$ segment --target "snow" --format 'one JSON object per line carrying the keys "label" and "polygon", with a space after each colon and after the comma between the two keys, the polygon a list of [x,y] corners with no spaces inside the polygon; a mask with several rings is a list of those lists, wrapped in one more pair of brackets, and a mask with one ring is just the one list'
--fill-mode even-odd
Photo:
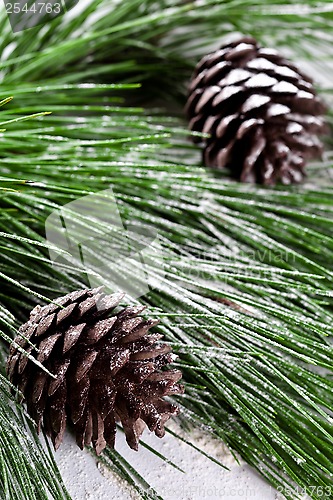
{"label": "snow", "polygon": [[[138,452],[129,449],[125,442],[122,434],[117,436],[117,449],[140,473],[164,500],[213,500],[217,499],[230,500],[241,499],[248,500],[274,500],[278,498],[275,490],[271,487],[252,469],[242,461],[238,464],[227,448],[220,442],[211,438],[200,431],[196,430],[191,435],[193,444],[224,464],[229,470],[224,469],[188,445],[169,434],[161,440],[147,431],[143,436],[144,441],[184,471],[183,473],[154,455],[148,450],[141,446]],[[67,433],[64,442],[56,454],[56,460],[68,489],[74,500],[127,500],[137,498],[137,494],[131,490],[125,482],[103,465],[97,464],[97,460],[86,450],[82,452],[76,445],[73,437]],[[173,431],[180,432],[176,425],[172,424]]]}

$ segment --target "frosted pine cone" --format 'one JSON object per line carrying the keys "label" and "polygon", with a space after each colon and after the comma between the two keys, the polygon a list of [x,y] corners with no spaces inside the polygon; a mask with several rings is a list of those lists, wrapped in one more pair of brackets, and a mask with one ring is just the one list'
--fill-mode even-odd
{"label": "frosted pine cone", "polygon": [[197,66],[190,85],[187,110],[191,130],[210,134],[210,138],[203,140],[203,161],[206,166],[218,168],[229,167],[234,176],[244,182],[257,182],[265,184],[274,184],[279,181],[285,184],[301,181],[305,176],[304,168],[308,159],[320,156],[323,147],[317,136],[325,132],[326,128],[322,115],[325,111],[325,107],[316,94],[310,79],[274,50],[261,48],[253,38],[243,37],[204,57]]}
{"label": "frosted pine cone", "polygon": [[146,426],[160,438],[164,435],[164,425],[169,418],[178,413],[178,408],[162,398],[167,395],[183,393],[183,388],[176,383],[181,377],[181,372],[177,370],[162,371],[163,366],[173,361],[170,346],[155,343],[163,336],[148,332],[159,321],[138,316],[145,307],[127,307],[119,312],[114,311],[124,294],[104,295],[100,289],[76,291],[45,307],[38,306],[32,311],[29,321],[21,327],[15,342],[34,355],[34,345],[38,350],[37,360],[56,377],[51,377],[21,353],[12,345],[7,367],[10,379],[22,392],[26,400],[28,412],[36,422],[39,432],[42,424],[57,450],[61,443],[67,422],[73,426],[79,448],[91,443],[99,454],[107,444],[113,448],[115,442],[116,422],[121,420],[129,447],[137,449],[140,436]]}

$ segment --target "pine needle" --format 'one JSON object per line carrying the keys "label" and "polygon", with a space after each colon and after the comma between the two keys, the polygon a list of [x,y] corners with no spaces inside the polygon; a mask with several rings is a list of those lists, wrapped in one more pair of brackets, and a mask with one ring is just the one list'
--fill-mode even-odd
{"label": "pine needle", "polygon": [[[288,2],[283,8],[276,2],[203,1],[194,3],[138,1],[113,2],[94,0],[74,16],[63,16],[44,26],[13,35],[3,11],[0,18],[3,107],[1,119],[7,130],[0,136],[0,216],[1,252],[0,335],[4,341],[0,348],[3,369],[9,340],[34,306],[88,284],[87,273],[103,284],[103,270],[109,261],[108,249],[101,244],[88,266],[76,257],[63,254],[64,260],[55,267],[49,259],[49,243],[45,242],[45,220],[53,211],[78,198],[112,187],[124,225],[150,226],[159,232],[162,253],[150,261],[147,271],[153,287],[141,300],[162,320],[159,329],[178,353],[187,389],[185,395],[177,400],[187,424],[196,425],[228,444],[261,473],[273,486],[306,489],[314,499],[322,498],[320,486],[329,499],[333,470],[332,374],[333,370],[332,325],[332,272],[330,264],[333,247],[332,173],[331,152],[322,164],[310,168],[309,183],[303,186],[266,188],[238,184],[201,168],[198,152],[187,142],[187,132],[181,119],[185,82],[198,58],[230,32],[250,33],[269,45],[278,46],[297,60],[301,58],[315,71],[331,100],[330,81],[333,71],[329,61],[332,43],[331,2]],[[0,457],[1,485],[7,498],[68,498],[50,453],[44,453],[22,406],[15,402],[5,379],[0,377],[1,402],[0,435],[2,441]],[[119,231],[111,224],[68,210],[68,215],[74,224],[73,241],[79,242],[89,227],[91,238],[97,242],[103,232],[119,240]],[[124,476],[144,497],[149,486],[117,452],[108,450],[102,459]],[[132,278],[134,269],[122,259],[112,263],[112,272]],[[175,110],[172,116],[155,109],[156,99],[162,99],[163,104]],[[285,489],[286,498],[298,498],[298,493]],[[132,236],[134,245],[142,244],[139,232]],[[29,451],[16,460],[19,447]]]}

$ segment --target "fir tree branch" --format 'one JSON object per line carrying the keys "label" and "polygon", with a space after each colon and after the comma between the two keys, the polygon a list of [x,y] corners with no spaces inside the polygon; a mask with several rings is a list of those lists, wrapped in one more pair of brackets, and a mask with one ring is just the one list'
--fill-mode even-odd
{"label": "fir tree branch", "polygon": [[[154,97],[175,95],[180,100],[195,60],[211,46],[222,43],[208,33],[240,31],[256,35],[259,39],[287,48],[293,56],[307,59],[322,74],[332,71],[317,61],[311,61],[319,50],[327,59],[330,55],[331,37],[330,3],[308,1],[301,11],[298,2],[288,2],[287,8],[280,9],[278,3],[209,1],[185,4],[172,1],[164,8],[154,2],[123,2],[115,6],[95,0],[77,16],[60,18],[44,28],[12,35],[4,15],[1,21],[3,92],[16,98],[2,109],[2,121],[12,121],[1,140],[0,222],[2,258],[1,321],[4,338],[15,335],[18,326],[36,303],[49,300],[86,284],[85,267],[75,260],[54,270],[43,242],[45,218],[55,209],[79,197],[113,186],[124,223],[148,224],[159,230],[163,247],[165,275],[161,281],[157,259],[148,270],[159,285],[143,299],[162,320],[160,329],[179,353],[188,392],[179,402],[189,423],[204,425],[209,433],[226,442],[275,485],[289,484],[332,487],[332,378],[332,272],[329,265],[333,246],[332,189],[326,178],[331,176],[331,157],[327,155],[325,180],[312,186],[266,189],[236,184],[201,169],[197,152],[187,143],[182,121],[123,105],[116,92],[153,103]],[[12,498],[11,483],[28,498],[45,498],[46,486],[30,471],[41,452],[37,440],[23,442],[33,450],[13,475],[9,466],[18,444],[5,434],[9,424],[4,421],[2,435],[7,441],[0,457],[3,490]],[[91,270],[97,276],[109,257],[102,247]],[[21,119],[28,113],[39,113],[41,105],[53,114],[27,122]],[[132,482],[122,458],[112,453],[113,464]],[[145,82],[142,91],[130,85],[104,85],[108,81]],[[74,215],[78,227],[77,240],[91,221]],[[51,484],[53,498],[63,498],[66,494],[60,483]],[[131,271],[116,263],[114,268],[131,276]],[[43,457],[44,470],[57,471]],[[7,389],[4,410],[12,405]],[[90,50],[89,66],[86,59],[87,42]],[[91,229],[97,239],[101,227]],[[3,365],[7,347],[1,346]],[[90,24],[92,13],[100,19]],[[15,40],[11,53],[4,51]],[[115,232],[113,227],[105,226],[104,231]],[[99,84],[81,85],[94,80]],[[323,35],[316,40],[318,29]]]}

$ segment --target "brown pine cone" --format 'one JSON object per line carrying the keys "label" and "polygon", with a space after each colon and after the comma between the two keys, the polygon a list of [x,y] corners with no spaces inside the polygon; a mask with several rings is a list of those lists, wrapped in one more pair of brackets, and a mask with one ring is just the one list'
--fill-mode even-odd
{"label": "brown pine cone", "polygon": [[293,64],[273,50],[261,48],[252,37],[243,37],[202,58],[197,66],[190,85],[187,106],[187,111],[191,131],[210,134],[208,139],[192,138],[196,142],[202,141],[204,165],[217,168],[228,167],[236,178],[246,182],[256,182],[266,184],[274,184],[279,181],[285,184],[301,181],[305,176],[304,168],[307,160],[321,155],[323,146],[316,135],[326,132],[326,127],[322,116],[326,107],[316,95],[311,79],[299,71]]}
{"label": "brown pine cone", "polygon": [[[121,421],[129,447],[137,450],[139,439],[146,425],[160,438],[165,434],[164,425],[169,418],[178,413],[178,408],[162,398],[167,395],[181,394],[184,388],[176,383],[181,377],[181,372],[177,370],[162,371],[163,367],[174,359],[170,346],[155,343],[163,336],[149,333],[150,328],[159,322],[154,319],[144,319],[138,315],[145,307],[127,307],[117,312],[113,311],[124,296],[120,293],[108,296],[103,293],[101,288],[91,290],[84,290],[71,293],[44,307],[37,306],[31,313],[29,321],[19,329],[19,333],[11,347],[7,368],[9,378],[22,392],[26,401],[28,412],[37,424],[39,433],[42,424],[57,450],[61,444],[67,421],[74,429],[77,443],[80,448],[91,443],[98,454],[108,445],[114,447],[117,421]],[[37,350],[36,359],[55,377],[53,378],[18,351],[15,342],[33,356]]]}

